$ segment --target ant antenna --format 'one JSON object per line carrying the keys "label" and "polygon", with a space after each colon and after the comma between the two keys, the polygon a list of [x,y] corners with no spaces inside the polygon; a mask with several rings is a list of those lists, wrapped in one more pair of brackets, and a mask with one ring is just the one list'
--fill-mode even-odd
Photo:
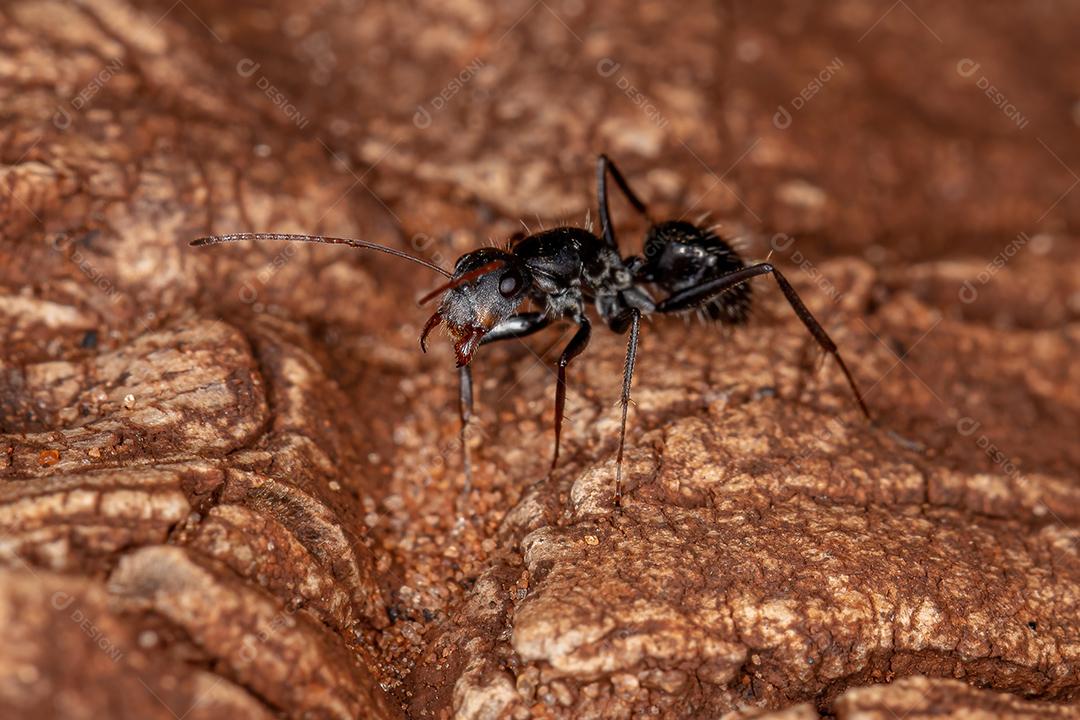
{"label": "ant antenna", "polygon": [[274,240],[315,243],[345,245],[358,248],[374,250],[414,262],[436,272],[448,278],[452,278],[452,274],[446,270],[434,264],[409,254],[384,245],[361,240],[335,237],[297,234],[275,233],[238,233],[197,238],[190,242],[190,246],[206,246],[230,242],[253,240]]}

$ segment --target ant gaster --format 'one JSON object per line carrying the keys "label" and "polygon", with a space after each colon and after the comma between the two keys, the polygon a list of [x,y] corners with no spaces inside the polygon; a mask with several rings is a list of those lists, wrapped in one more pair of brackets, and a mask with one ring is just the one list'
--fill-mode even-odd
{"label": "ant gaster", "polygon": [[[199,238],[190,244],[197,246],[244,240],[283,240],[340,244],[380,251],[412,261],[444,275],[449,281],[421,299],[421,304],[441,295],[441,302],[423,329],[419,342],[425,353],[428,334],[443,323],[453,340],[460,380],[460,416],[467,491],[472,480],[465,433],[473,407],[471,361],[479,345],[530,335],[561,319],[577,324],[576,332],[563,350],[558,361],[554,419],[555,439],[552,469],[557,465],[566,392],[566,368],[589,344],[592,327],[585,310],[590,302],[608,329],[620,334],[629,332],[621,395],[621,427],[616,462],[615,505],[620,505],[622,494],[622,466],[628,405],[642,316],[703,311],[711,320],[736,326],[748,320],[751,303],[750,279],[770,273],[794,311],[821,348],[833,356],[842,371],[864,416],[870,414],[851,374],[833,342],[780,271],[767,261],[748,265],[728,242],[702,226],[680,220],[655,222],[615,165],[603,154],[596,164],[601,235],[579,227],[559,227],[527,235],[517,233],[505,249],[485,247],[460,256],[452,273],[415,256],[367,241],[319,236],[266,233],[246,233]],[[643,256],[621,256],[610,218],[607,192],[609,175],[633,207],[649,221]],[[539,310],[518,312],[527,299],[535,302]],[[658,301],[650,290],[650,286],[664,294]]]}

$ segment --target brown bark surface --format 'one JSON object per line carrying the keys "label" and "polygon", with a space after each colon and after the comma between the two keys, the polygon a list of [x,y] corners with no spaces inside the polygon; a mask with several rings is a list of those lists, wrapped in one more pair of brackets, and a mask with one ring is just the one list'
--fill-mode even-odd
{"label": "brown bark surface", "polygon": [[[13,0],[0,7],[0,717],[85,718],[761,717],[766,718],[1077,717],[1080,692],[1080,298],[1077,8],[1069,3],[654,3],[650,2],[254,3]],[[755,280],[755,322],[734,332],[670,319],[645,324],[630,414],[625,507],[611,508],[625,339],[598,328],[586,353],[571,366],[562,462],[551,474],[552,353],[570,337],[566,327],[478,352],[473,493],[463,502],[452,352],[441,340],[424,356],[415,345],[426,314],[413,303],[437,278],[396,259],[337,248],[266,244],[192,250],[187,241],[210,232],[273,230],[364,237],[449,265],[458,254],[536,223],[581,222],[595,205],[593,157],[611,153],[658,217],[710,215],[752,258],[772,254],[847,356],[876,419],[862,421],[832,360],[816,370],[813,344],[768,279]],[[636,252],[644,228],[624,202],[614,205],[623,247]]]}

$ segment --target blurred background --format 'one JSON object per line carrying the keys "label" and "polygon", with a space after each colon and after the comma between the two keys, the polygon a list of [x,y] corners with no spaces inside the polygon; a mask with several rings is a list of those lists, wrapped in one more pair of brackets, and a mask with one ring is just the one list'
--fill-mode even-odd
{"label": "blurred background", "polygon": [[[137,54],[105,26],[63,61],[37,72],[33,56],[11,53],[7,72],[20,90],[8,103],[7,161],[33,153],[32,143],[90,126],[114,112],[129,152],[159,159],[181,154],[212,181],[239,189],[282,181],[324,188],[326,198],[303,192],[303,231],[338,232],[352,226],[377,240],[391,234],[448,260],[479,242],[505,236],[523,221],[581,221],[593,202],[592,160],[601,150],[613,155],[651,203],[677,215],[705,214],[767,251],[774,233],[790,235],[809,259],[842,253],[864,258],[888,277],[906,264],[945,259],[956,262],[928,274],[921,288],[951,314],[1002,325],[1048,326],[1078,313],[1056,273],[1041,274],[1039,283],[979,282],[981,302],[956,303],[956,293],[1022,233],[1028,238],[1017,262],[1035,264],[1067,257],[1077,211],[1078,58],[1072,47],[1072,5],[1064,2],[939,4],[911,2],[768,3],[696,2],[682,5],[556,0],[487,3],[227,3],[165,0],[114,9],[108,2],[15,4],[4,11],[12,27],[56,36],[55,25],[83,26],[87,11],[129,28],[151,17]],[[190,210],[172,220],[195,232],[277,227],[271,208],[240,206],[239,198],[219,197],[196,228]],[[41,83],[56,83],[56,96],[39,92]],[[80,30],[68,30],[57,42],[74,42]],[[55,127],[36,123],[47,109]],[[315,154],[326,161],[309,171]]]}
{"label": "blurred background", "polygon": [[[396,172],[450,187],[480,215],[459,224],[482,235],[487,217],[577,217],[592,205],[591,160],[602,149],[618,159],[655,203],[713,214],[761,233],[784,231],[834,251],[858,252],[881,265],[929,257],[968,254],[990,258],[1018,233],[1055,235],[1075,228],[1076,136],[1080,115],[1069,3],[951,5],[857,2],[831,4],[704,2],[671,7],[665,3],[523,2],[313,5],[298,11],[290,4],[161,3],[165,18],[207,35],[207,70],[236,88],[235,105],[294,130],[292,138],[325,145],[395,200],[401,191],[380,179]],[[406,224],[438,234],[456,230],[410,211]],[[264,138],[275,157],[287,151]]]}

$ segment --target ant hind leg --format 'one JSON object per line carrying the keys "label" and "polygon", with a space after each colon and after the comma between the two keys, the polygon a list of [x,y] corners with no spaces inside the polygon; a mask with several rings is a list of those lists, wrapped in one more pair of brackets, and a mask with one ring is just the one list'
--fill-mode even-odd
{"label": "ant hind leg", "polygon": [[677,312],[701,306],[728,290],[757,276],[771,274],[793,310],[821,348],[833,356],[843,373],[860,409],[867,419],[871,419],[870,413],[850,371],[840,354],[835,343],[808,309],[784,275],[770,263],[763,262],[727,274],[674,293],[657,305],[657,311],[663,313]]}

